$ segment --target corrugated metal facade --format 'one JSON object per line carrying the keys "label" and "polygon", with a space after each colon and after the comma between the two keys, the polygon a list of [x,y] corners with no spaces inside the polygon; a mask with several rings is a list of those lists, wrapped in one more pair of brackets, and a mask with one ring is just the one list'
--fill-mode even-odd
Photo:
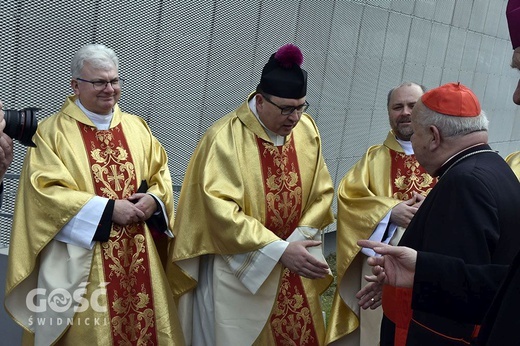
{"label": "corrugated metal facade", "polygon": [[[39,120],[59,110],[66,95],[71,94],[69,65],[74,52],[85,43],[102,43],[114,49],[120,57],[120,75],[127,79],[120,104],[123,110],[143,116],[168,151],[174,184],[180,186],[189,159],[200,137],[211,123],[237,106],[257,85],[261,70],[270,55],[284,43],[296,43],[305,55],[304,67],[309,73],[309,113],[315,117],[324,141],[324,154],[335,184],[370,145],[383,142],[389,127],[386,112],[386,95],[389,89],[405,80],[415,81],[431,88],[450,81],[460,81],[475,90],[491,120],[490,138],[493,147],[505,155],[520,148],[520,120],[517,109],[511,101],[511,95],[518,80],[509,66],[512,51],[505,19],[506,0],[216,0],[127,0],[42,0],[1,0],[0,49],[0,98],[7,108],[40,107]],[[15,158],[5,182],[6,187],[0,220],[0,246],[8,244],[17,180],[25,150],[17,143]]]}

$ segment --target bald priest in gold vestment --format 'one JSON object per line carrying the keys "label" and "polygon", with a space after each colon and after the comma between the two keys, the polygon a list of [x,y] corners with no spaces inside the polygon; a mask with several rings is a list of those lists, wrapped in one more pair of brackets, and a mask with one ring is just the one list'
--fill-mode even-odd
{"label": "bald priest in gold vestment", "polygon": [[118,106],[123,80],[118,73],[118,60],[113,50],[102,45],[90,44],[79,49],[73,58],[71,86],[75,95],[68,97],[59,112],[42,121],[34,138],[35,148],[29,148],[24,162],[16,201],[9,253],[5,306],[12,318],[24,328],[23,343],[29,345],[182,345],[184,341],[172,292],[162,263],[166,258],[173,220],[173,202],[172,185],[165,151],[142,118],[121,111]]}
{"label": "bald priest in gold vestment", "polygon": [[356,295],[366,284],[363,275],[372,275],[366,261],[371,252],[367,249],[362,249],[355,243],[361,239],[375,239],[396,245],[427,193],[431,190],[436,181],[419,164],[415,157],[410,140],[412,133],[410,120],[413,107],[425,90],[420,84],[405,82],[390,90],[387,99],[387,109],[391,129],[383,143],[371,146],[364,155],[345,175],[338,186],[337,243],[337,283],[327,331],[327,343],[331,345],[366,346],[379,346],[379,335],[382,317],[380,297],[374,297],[369,310],[360,309]]}
{"label": "bald priest in gold vestment", "polygon": [[202,137],[190,161],[182,187],[174,229],[176,237],[172,259],[197,280],[197,286],[180,298],[179,309],[187,344],[219,346],[240,345],[323,345],[325,336],[324,320],[319,296],[332,282],[331,273],[322,253],[321,240],[322,229],[333,221],[331,206],[333,195],[333,185],[322,155],[320,137],[315,123],[306,110],[307,73],[300,66],[304,57],[298,47],[289,44],[281,47],[264,66],[257,90],[239,107],[213,124]]}

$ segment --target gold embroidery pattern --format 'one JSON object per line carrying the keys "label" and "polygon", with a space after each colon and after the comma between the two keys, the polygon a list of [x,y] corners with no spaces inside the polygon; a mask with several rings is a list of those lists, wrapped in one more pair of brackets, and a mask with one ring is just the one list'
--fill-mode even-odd
{"label": "gold embroidery pattern", "polygon": [[[290,137],[286,144],[281,147],[277,147],[258,139],[266,199],[266,227],[281,238],[286,239],[297,226],[301,216],[302,200],[302,192],[297,155],[292,137]],[[310,308],[300,276],[284,268],[276,302],[268,322],[276,345],[316,345],[318,340]]]}
{"label": "gold embroidery pattern", "polygon": [[395,152],[395,156],[393,160],[392,170],[394,179],[394,189],[393,197],[402,200],[408,200],[413,196],[413,192],[416,192],[426,196],[433,187],[436,180],[429,175],[419,163],[416,159],[414,155],[408,155],[399,152]]}
{"label": "gold embroidery pattern", "polygon": [[110,318],[114,333],[120,337],[122,345],[150,345],[152,333],[147,333],[154,325],[154,314],[151,308],[150,295],[145,285],[139,283],[138,272],[146,274],[146,269],[143,265],[143,258],[138,255],[146,253],[144,236],[138,233],[137,224],[123,227],[114,225],[108,242],[102,244],[104,259],[108,260],[110,271],[107,276],[112,285],[119,285],[119,287],[112,287],[113,295],[111,307],[114,317]]}
{"label": "gold embroidery pattern", "polygon": [[[113,224],[108,241],[101,244],[103,253],[103,264],[106,280],[110,282],[107,288],[107,299],[109,303],[112,331],[113,345],[153,345],[157,343],[155,327],[155,317],[153,309],[149,264],[146,249],[146,241],[142,222],[124,226]],[[120,199],[129,197],[136,189],[135,185],[136,179],[134,166],[127,150],[127,143],[119,126],[111,130],[101,131],[84,126],[84,138],[90,149],[90,158],[92,175],[99,195],[113,199]]]}
{"label": "gold embroidery pattern", "polygon": [[[317,345],[318,343],[316,339],[313,327],[312,315],[303,292],[300,291],[301,286],[301,280],[299,276],[291,272],[286,267],[283,273],[278,297],[271,321],[271,325],[278,345],[292,345],[296,346],[305,345]],[[295,284],[296,280],[300,283],[299,285]]]}
{"label": "gold embroidery pattern", "polygon": [[267,190],[266,195],[267,214],[270,218],[268,221],[277,232],[278,235],[283,238],[289,236],[293,229],[291,227],[294,220],[299,219],[301,206],[302,192],[299,182],[299,177],[294,163],[289,164],[288,153],[294,154],[294,148],[289,142],[281,147],[281,151],[276,147],[269,143],[263,142],[264,149],[263,156],[271,158],[275,167],[268,167],[265,185]]}
{"label": "gold embroidery pattern", "polygon": [[91,168],[93,175],[96,184],[100,183],[104,186],[101,189],[105,197],[113,199],[121,198],[126,198],[130,196],[136,188],[132,183],[135,179],[134,163],[127,161],[129,154],[119,141],[117,146],[113,143],[114,137],[112,131],[96,131],[95,138],[100,144],[99,148],[95,143],[91,143],[91,159],[95,162]]}

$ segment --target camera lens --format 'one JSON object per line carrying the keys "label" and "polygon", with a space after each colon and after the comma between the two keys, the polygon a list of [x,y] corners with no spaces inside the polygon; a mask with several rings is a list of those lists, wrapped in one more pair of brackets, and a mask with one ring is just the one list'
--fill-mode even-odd
{"label": "camera lens", "polygon": [[32,138],[36,131],[37,127],[36,111],[40,108],[29,107],[21,110],[10,109],[4,110],[4,117],[6,124],[4,132],[12,138],[18,140],[22,144],[26,146],[37,147],[32,140]]}

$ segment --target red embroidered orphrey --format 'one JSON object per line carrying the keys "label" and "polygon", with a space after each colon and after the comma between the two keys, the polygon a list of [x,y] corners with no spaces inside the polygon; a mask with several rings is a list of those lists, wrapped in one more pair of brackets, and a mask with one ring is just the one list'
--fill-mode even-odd
{"label": "red embroidered orphrey", "polygon": [[[282,239],[286,239],[297,226],[301,216],[302,200],[302,191],[300,174],[294,142],[291,136],[285,145],[277,147],[259,138],[257,140],[261,162],[266,200],[266,227]],[[283,272],[277,299],[269,321],[276,345],[286,345],[290,344],[303,345],[317,345],[319,342],[315,328],[309,303],[305,293],[301,277],[285,268]]]}
{"label": "red embroidered orphrey", "polygon": [[[102,243],[102,260],[105,280],[110,283],[107,286],[107,301],[110,318],[111,332],[114,345],[158,345],[150,272],[150,268],[147,247],[147,239],[143,223],[136,223],[125,227],[114,224],[107,242]],[[132,157],[121,124],[109,130],[101,131],[86,125],[78,123],[89,159],[96,195],[113,199],[120,199],[127,198],[138,189]]]}
{"label": "red embroidered orphrey", "polygon": [[412,198],[414,192],[416,192],[426,196],[433,187],[437,181],[437,178],[432,178],[420,164],[419,164],[414,155],[409,155],[391,150],[390,149],[391,165],[391,177],[392,197],[404,201]]}

